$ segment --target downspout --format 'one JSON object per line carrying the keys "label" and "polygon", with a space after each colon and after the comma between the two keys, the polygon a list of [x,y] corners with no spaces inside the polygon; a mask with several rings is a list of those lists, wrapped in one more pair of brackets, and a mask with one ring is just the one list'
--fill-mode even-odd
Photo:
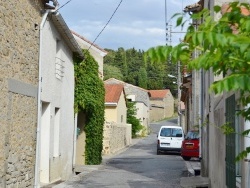
{"label": "downspout", "polygon": [[200,133],[199,141],[200,145],[199,150],[199,159],[202,160],[202,150],[203,146],[202,141],[202,125],[204,117],[203,116],[203,105],[204,107],[203,103],[204,89],[203,85],[204,87],[203,81],[204,83],[204,78],[203,69],[200,69],[200,92],[199,107],[199,135]]}
{"label": "downspout", "polygon": [[49,14],[49,13],[58,11],[57,10],[59,5],[57,1],[58,0],[52,0],[55,7],[55,9],[53,10],[46,10],[42,18],[42,20],[40,24],[39,32],[39,64],[38,71],[39,77],[37,103],[37,131],[36,148],[35,175],[34,186],[35,188],[39,188],[40,186],[40,155],[41,137],[40,133],[41,123],[41,114],[42,109],[41,100],[42,82],[42,48],[43,36],[42,31],[44,27],[46,20]]}

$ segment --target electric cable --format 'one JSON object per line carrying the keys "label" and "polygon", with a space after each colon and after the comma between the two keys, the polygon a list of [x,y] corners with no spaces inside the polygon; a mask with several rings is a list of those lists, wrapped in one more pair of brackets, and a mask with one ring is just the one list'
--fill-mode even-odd
{"label": "electric cable", "polygon": [[92,43],[91,44],[89,48],[88,47],[88,51],[93,45],[98,38],[105,29],[113,17],[120,6],[123,1],[123,0],[120,1],[120,2],[112,14],[110,18],[103,28],[99,33]]}
{"label": "electric cable", "polygon": [[70,0],[68,1],[57,9],[57,11],[62,8],[70,2],[73,0]]}

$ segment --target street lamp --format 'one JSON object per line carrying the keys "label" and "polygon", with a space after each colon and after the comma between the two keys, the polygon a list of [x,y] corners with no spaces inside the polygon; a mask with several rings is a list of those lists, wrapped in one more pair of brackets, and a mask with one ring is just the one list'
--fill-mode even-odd
{"label": "street lamp", "polygon": [[178,115],[177,124],[179,126],[181,126],[181,120],[180,113],[181,109],[180,104],[181,106],[180,99],[181,95],[180,86],[181,82],[180,84],[180,76],[178,72],[178,77],[174,76],[175,75],[168,74],[168,77],[173,78],[177,79],[176,80],[177,86],[178,87],[177,90],[178,100],[177,98],[178,103],[177,110]]}

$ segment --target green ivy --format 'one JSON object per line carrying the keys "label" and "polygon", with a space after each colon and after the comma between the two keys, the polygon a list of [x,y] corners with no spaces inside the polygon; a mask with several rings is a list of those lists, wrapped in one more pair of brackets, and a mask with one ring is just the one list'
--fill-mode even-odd
{"label": "green ivy", "polygon": [[102,163],[102,146],[104,118],[104,105],[105,91],[103,81],[99,78],[98,71],[98,64],[90,54],[87,50],[83,50],[84,56],[84,60],[80,60],[77,56],[74,56],[75,82],[75,101],[74,105],[75,113],[82,111],[86,114],[86,123],[84,129],[86,135],[85,158],[85,163],[89,165],[98,164]]}

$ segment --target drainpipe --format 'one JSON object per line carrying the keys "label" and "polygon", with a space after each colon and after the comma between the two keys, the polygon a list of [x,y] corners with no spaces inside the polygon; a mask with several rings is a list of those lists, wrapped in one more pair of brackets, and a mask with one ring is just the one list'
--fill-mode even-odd
{"label": "drainpipe", "polygon": [[42,18],[42,20],[40,24],[39,49],[39,80],[38,87],[37,106],[37,131],[36,148],[35,175],[34,186],[35,188],[39,188],[40,186],[40,150],[41,142],[40,138],[41,138],[40,132],[41,124],[41,117],[42,109],[41,100],[42,82],[42,51],[43,35],[42,31],[44,27],[46,20],[50,12],[56,12],[59,6],[57,0],[49,0],[52,1],[55,8],[54,10],[46,10]]}
{"label": "drainpipe", "polygon": [[202,146],[203,148],[202,139],[202,125],[204,117],[203,116],[203,105],[204,107],[203,103],[204,89],[204,83],[203,85],[204,80],[203,75],[204,77],[203,71],[204,70],[200,69],[200,91],[199,106],[199,131],[200,135],[199,140],[200,145],[199,150],[199,157],[201,161],[202,159]]}

